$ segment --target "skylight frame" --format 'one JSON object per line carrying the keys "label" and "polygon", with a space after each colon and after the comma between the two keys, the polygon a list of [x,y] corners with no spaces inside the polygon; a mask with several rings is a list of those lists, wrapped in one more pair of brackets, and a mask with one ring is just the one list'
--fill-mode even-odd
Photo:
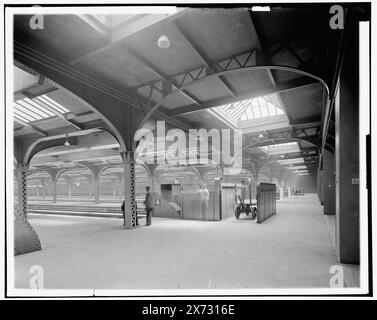
{"label": "skylight frame", "polygon": [[280,100],[280,97],[276,94],[272,94],[265,96],[260,96],[237,101],[235,102],[226,104],[213,108],[215,110],[221,109],[239,122],[252,120],[273,118],[280,115],[285,115],[284,108]]}
{"label": "skylight frame", "polygon": [[307,170],[307,169],[306,165],[299,165],[297,166],[287,166],[287,169],[295,172],[299,172],[303,170]]}
{"label": "skylight frame", "polygon": [[[259,149],[269,155],[277,155],[289,153],[296,153],[301,151],[298,142],[294,141],[292,142],[282,143],[259,147]],[[287,146],[296,146],[293,148],[287,148]]]}
{"label": "skylight frame", "polygon": [[287,159],[282,158],[277,160],[278,163],[282,165],[299,164],[303,163],[304,165],[305,161],[303,157],[297,157],[299,158]]}
{"label": "skylight frame", "polygon": [[19,100],[14,104],[20,105],[26,108],[34,113],[38,115],[42,118],[46,118],[51,116],[47,113],[43,111],[38,108],[37,108],[32,104],[31,104],[25,99],[21,99],[23,100]]}
{"label": "skylight frame", "polygon": [[[15,120],[21,121],[27,123],[31,123],[51,118],[56,117],[58,113],[63,115],[70,112],[69,110],[46,95],[42,95],[32,99],[25,97],[15,101],[13,105],[14,109],[14,114]],[[56,113],[48,109],[50,108],[56,111]]]}

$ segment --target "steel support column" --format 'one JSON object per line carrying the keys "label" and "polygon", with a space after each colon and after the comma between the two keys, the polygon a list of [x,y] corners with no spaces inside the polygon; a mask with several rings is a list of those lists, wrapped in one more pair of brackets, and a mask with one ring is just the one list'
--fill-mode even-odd
{"label": "steel support column", "polygon": [[52,177],[52,202],[55,203],[57,202],[57,183],[58,177],[54,177],[53,179]]}
{"label": "steel support column", "polygon": [[93,196],[93,181],[89,181],[88,185],[90,186],[88,188],[89,192],[89,196]]}
{"label": "steel support column", "polygon": [[155,174],[151,174],[150,176],[152,185],[152,192],[156,193],[160,193],[160,185],[158,177],[157,178]]}
{"label": "steel support column", "polygon": [[322,186],[323,196],[322,194],[323,200],[323,206],[324,214],[333,215],[335,214],[335,171],[334,154],[326,150],[325,149],[322,155],[323,167]]}
{"label": "steel support column", "polygon": [[96,176],[93,180],[95,188],[95,196],[94,200],[95,204],[98,204],[99,203],[100,187],[100,177],[98,176]]}
{"label": "steel support column", "polygon": [[359,73],[359,51],[358,23],[355,23],[349,30],[348,36],[346,40],[346,45],[343,66],[340,74],[338,91],[335,102],[335,115],[336,151],[335,155],[336,161],[336,238],[338,255],[341,263],[351,263],[358,264],[360,259],[359,255],[360,251],[359,246],[359,81],[358,77]]}
{"label": "steel support column", "polygon": [[29,164],[18,163],[16,166],[17,183],[18,187],[18,206],[21,217],[27,219],[27,172],[29,168]]}
{"label": "steel support column", "polygon": [[134,152],[130,151],[122,152],[123,163],[124,177],[124,192],[125,208],[124,221],[124,225],[126,229],[131,229],[136,227],[136,211],[135,188],[135,167]]}
{"label": "steel support column", "polygon": [[67,193],[68,197],[71,198],[72,196],[72,183],[71,179],[67,179],[66,182],[67,180],[67,190],[68,188]]}
{"label": "steel support column", "polygon": [[113,194],[114,199],[117,195],[116,188],[116,183],[114,180],[112,186]]}
{"label": "steel support column", "polygon": [[323,205],[323,170],[320,168],[319,167],[317,174],[317,183],[318,197],[321,205]]}

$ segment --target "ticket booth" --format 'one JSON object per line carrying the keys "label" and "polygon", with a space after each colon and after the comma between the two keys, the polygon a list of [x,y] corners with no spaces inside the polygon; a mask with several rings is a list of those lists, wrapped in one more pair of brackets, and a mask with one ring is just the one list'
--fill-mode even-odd
{"label": "ticket booth", "polygon": [[170,184],[161,184],[161,194],[162,198],[169,202],[173,202],[180,206],[181,202],[182,185],[177,183],[171,183],[173,184],[168,183]]}
{"label": "ticket booth", "polygon": [[181,219],[182,217],[182,184],[173,183],[171,184],[161,184],[161,194],[153,193],[153,216],[156,217],[170,218]]}
{"label": "ticket booth", "polygon": [[221,185],[221,199],[220,203],[221,203],[220,219],[226,219],[230,217],[234,217],[235,213],[236,205],[236,185],[233,183],[224,183],[224,181]]}

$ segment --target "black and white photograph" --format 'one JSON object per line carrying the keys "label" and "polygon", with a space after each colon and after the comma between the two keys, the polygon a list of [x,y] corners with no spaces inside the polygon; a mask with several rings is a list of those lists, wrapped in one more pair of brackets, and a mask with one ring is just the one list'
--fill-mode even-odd
{"label": "black and white photograph", "polygon": [[[2,182],[4,215],[1,220],[4,243],[3,248],[4,298],[86,297],[90,299],[132,297],[228,297],[251,298],[261,296],[340,296],[373,297],[372,152],[372,52],[372,2],[192,2],[108,2],[10,2],[3,5],[4,91],[2,108],[3,150]],[[160,310],[146,305],[143,315],[159,314]],[[163,310],[170,318],[180,311],[172,308]],[[230,315],[233,309],[229,306],[217,311]]]}

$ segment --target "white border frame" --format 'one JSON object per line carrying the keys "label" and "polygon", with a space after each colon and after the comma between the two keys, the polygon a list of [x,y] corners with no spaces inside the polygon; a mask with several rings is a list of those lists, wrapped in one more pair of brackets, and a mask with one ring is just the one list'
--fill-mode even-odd
{"label": "white border frame", "polygon": [[[360,188],[360,245],[361,253],[360,276],[360,288],[331,288],[315,289],[311,288],[303,289],[239,289],[217,290],[90,290],[50,290],[14,289],[13,227],[13,201],[13,121],[6,121],[6,132],[7,156],[6,160],[7,170],[6,174],[8,191],[7,196],[7,239],[8,263],[7,268],[8,276],[7,280],[8,296],[23,296],[27,297],[50,296],[87,296],[92,298],[93,294],[104,296],[147,296],[155,296],[159,298],[168,295],[178,295],[175,299],[186,299],[181,295],[205,295],[205,297],[191,297],[191,299],[205,299],[212,297],[219,299],[264,299],[259,297],[232,297],[232,295],[312,295],[316,296],[325,295],[338,295],[342,294],[353,295],[366,294],[368,290],[368,259],[366,247],[368,247],[367,202],[364,202],[367,196],[366,188]],[[141,8],[142,12],[164,13],[171,12],[171,7],[112,7],[95,7],[33,8],[8,8],[6,10],[6,43],[10,44],[13,38],[12,19],[12,14],[23,13],[41,13],[45,14],[56,13],[90,13],[116,12],[139,13]],[[6,89],[7,94],[6,107],[7,116],[12,117],[12,112],[9,106],[13,106],[13,45],[6,45],[7,74]],[[360,67],[362,78],[360,92],[366,93],[369,88],[369,71],[368,67],[369,61],[369,52],[364,49],[361,53],[365,59],[361,59]],[[364,135],[370,128],[366,118],[360,122],[360,151],[365,149],[365,139]],[[365,185],[366,154],[361,152],[360,157],[360,186]],[[361,34],[363,48],[369,44],[369,28],[367,37]],[[368,117],[369,109],[362,108],[360,116]],[[156,3],[177,3],[172,1],[156,1]],[[207,1],[214,4],[225,3],[222,1]],[[286,1],[267,1],[271,3],[283,3]],[[42,0],[39,4],[51,3],[47,0]],[[79,3],[90,3],[93,1],[83,0]],[[245,1],[238,1],[242,4],[251,5]],[[125,3],[116,0],[110,3]],[[55,1],[64,5],[65,1]],[[227,298],[216,296],[225,294]],[[17,4],[16,0],[9,3]],[[362,104],[366,103],[363,96]],[[195,0],[191,3],[201,3]],[[291,3],[300,1],[287,1]],[[367,26],[362,26],[364,31]],[[143,3],[141,1],[134,2]],[[290,297],[282,297],[285,299]]]}

